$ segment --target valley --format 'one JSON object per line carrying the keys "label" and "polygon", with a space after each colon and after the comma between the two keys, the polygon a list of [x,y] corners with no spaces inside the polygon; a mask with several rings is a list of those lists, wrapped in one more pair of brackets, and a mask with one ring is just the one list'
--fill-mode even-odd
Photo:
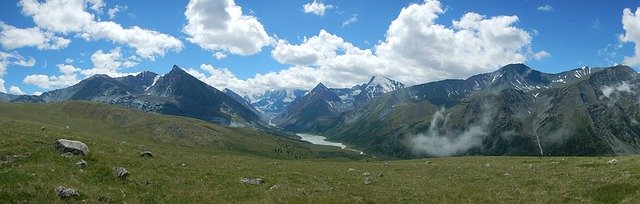
{"label": "valley", "polygon": [[[268,202],[338,203],[399,202],[634,202],[639,195],[640,157],[616,157],[619,163],[611,164],[611,157],[450,157],[404,160],[391,160],[377,159],[341,150],[337,147],[318,146],[259,131],[219,126],[211,123],[178,116],[167,116],[134,111],[111,105],[87,102],[66,102],[46,104],[28,104],[0,103],[0,156],[0,202],[122,202],[132,203],[145,202],[177,203],[188,202]],[[78,140],[86,143],[91,151],[88,156],[66,156],[53,148],[53,143],[60,138]],[[64,200],[59,199],[53,190],[57,185],[76,189],[80,195]],[[112,169],[117,166],[124,166],[131,174],[125,179],[117,178]],[[240,178],[257,177],[265,180],[257,185],[243,184]],[[141,144],[153,152],[154,157],[143,157],[139,155]],[[76,165],[79,160],[86,160],[88,165],[84,168]]]}

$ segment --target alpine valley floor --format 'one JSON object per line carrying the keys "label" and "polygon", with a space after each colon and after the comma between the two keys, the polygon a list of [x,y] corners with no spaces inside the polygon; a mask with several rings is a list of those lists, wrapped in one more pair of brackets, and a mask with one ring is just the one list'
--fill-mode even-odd
{"label": "alpine valley floor", "polygon": [[[610,164],[611,157],[454,157],[388,161],[365,157],[334,147],[318,146],[259,130],[223,127],[194,119],[145,113],[108,105],[84,102],[66,102],[47,104],[28,104],[0,103],[0,203],[104,202],[111,203],[230,203],[271,203],[275,202],[298,203],[453,203],[466,202],[477,203],[500,202],[636,202],[640,194],[640,157],[617,157],[618,164]],[[53,143],[61,138],[83,141],[89,146],[91,153],[87,156],[64,156],[53,148]],[[76,189],[80,195],[62,201],[53,190],[57,185]],[[131,174],[126,180],[117,179],[112,170],[116,166],[126,167]],[[239,180],[244,177],[259,177],[265,180],[261,185],[246,185]],[[153,157],[139,157],[142,143],[154,153]],[[83,170],[75,164],[83,158],[89,166]]]}

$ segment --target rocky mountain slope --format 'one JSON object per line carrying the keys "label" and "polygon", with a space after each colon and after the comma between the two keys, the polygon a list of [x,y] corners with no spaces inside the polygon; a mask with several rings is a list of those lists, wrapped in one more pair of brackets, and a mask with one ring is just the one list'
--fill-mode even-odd
{"label": "rocky mountain slope", "polygon": [[38,103],[57,102],[71,100],[79,100],[99,102],[118,105],[124,107],[140,110],[165,114],[186,116],[226,125],[239,126],[259,126],[263,123],[255,111],[228,95],[200,81],[174,65],[171,71],[163,76],[150,72],[143,72],[135,76],[128,76],[117,78],[112,78],[106,75],[96,75],[88,78],[75,85],[67,88],[46,92],[39,96],[21,96],[11,101],[18,102],[34,102]]}

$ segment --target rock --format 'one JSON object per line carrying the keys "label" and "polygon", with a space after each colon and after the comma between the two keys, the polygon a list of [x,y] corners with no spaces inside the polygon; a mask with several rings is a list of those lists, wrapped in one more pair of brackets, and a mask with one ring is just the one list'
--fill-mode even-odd
{"label": "rock", "polygon": [[183,162],[179,165],[182,167],[186,166],[186,164],[187,163]]}
{"label": "rock", "polygon": [[276,190],[280,188],[280,185],[274,185],[270,187],[269,190]]}
{"label": "rock", "polygon": [[114,171],[117,177],[122,179],[126,179],[126,178],[129,174],[129,172],[123,167],[118,167],[114,168]]}
{"label": "rock", "polygon": [[142,157],[153,157],[153,155],[151,151],[145,150],[147,151],[142,151],[140,155]]}
{"label": "rock", "polygon": [[383,177],[384,176],[384,172],[383,174],[382,172],[378,174],[378,177]]}
{"label": "rock", "polygon": [[349,168],[348,171],[348,172],[352,172],[357,171],[353,168]]}
{"label": "rock", "polygon": [[66,158],[70,158],[73,157],[73,153],[69,152],[67,152],[60,155],[61,156]]}
{"label": "rock", "polygon": [[55,191],[60,198],[64,199],[72,197],[79,196],[79,194],[75,189],[67,188],[63,186],[59,186],[55,188]]}
{"label": "rock", "polygon": [[365,177],[363,180],[363,184],[366,185],[372,184],[373,181],[372,180],[370,177]]}
{"label": "rock", "polygon": [[610,160],[606,163],[611,164],[612,164],[616,165],[622,163],[618,160],[616,159],[612,159]]}
{"label": "rock", "polygon": [[368,172],[364,172],[363,174],[362,172],[362,176],[366,177],[371,175],[372,174]]}
{"label": "rock", "polygon": [[387,166],[389,166],[389,164],[390,163],[386,162],[382,165]]}
{"label": "rock", "polygon": [[43,127],[42,125],[41,131],[44,131],[45,129],[44,125]]}
{"label": "rock", "polygon": [[426,161],[425,164],[431,164],[431,161]]}
{"label": "rock", "polygon": [[528,168],[529,170],[533,170],[534,168],[532,164],[529,164]]}
{"label": "rock", "polygon": [[76,164],[82,168],[87,168],[88,166],[87,162],[84,160],[80,160],[80,161],[76,163]]}
{"label": "rock", "polygon": [[487,168],[492,166],[488,163],[484,165],[486,166],[484,167],[488,167]]}
{"label": "rock", "polygon": [[506,176],[509,176],[510,174],[511,173],[507,172],[502,175]]}
{"label": "rock", "polygon": [[88,155],[89,153],[89,149],[87,145],[79,141],[69,140],[64,139],[60,139],[55,143],[54,147],[59,150],[65,153],[69,152],[73,154],[80,155]]}
{"label": "rock", "polygon": [[242,179],[241,177],[241,182],[245,184],[252,185],[258,185],[265,182],[266,181],[262,178],[249,178],[243,177]]}

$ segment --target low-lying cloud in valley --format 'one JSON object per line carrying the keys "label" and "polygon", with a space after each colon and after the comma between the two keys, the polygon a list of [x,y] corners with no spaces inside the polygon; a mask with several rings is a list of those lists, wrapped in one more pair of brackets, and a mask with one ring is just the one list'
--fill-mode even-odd
{"label": "low-lying cloud in valley", "polygon": [[447,115],[445,115],[445,110],[444,108],[434,113],[428,132],[411,136],[410,135],[409,147],[414,153],[419,155],[442,156],[451,156],[461,154],[474,147],[480,146],[483,140],[488,136],[489,132],[488,126],[490,122],[490,116],[486,110],[478,124],[472,124],[462,132],[445,130],[444,128],[447,123]]}

